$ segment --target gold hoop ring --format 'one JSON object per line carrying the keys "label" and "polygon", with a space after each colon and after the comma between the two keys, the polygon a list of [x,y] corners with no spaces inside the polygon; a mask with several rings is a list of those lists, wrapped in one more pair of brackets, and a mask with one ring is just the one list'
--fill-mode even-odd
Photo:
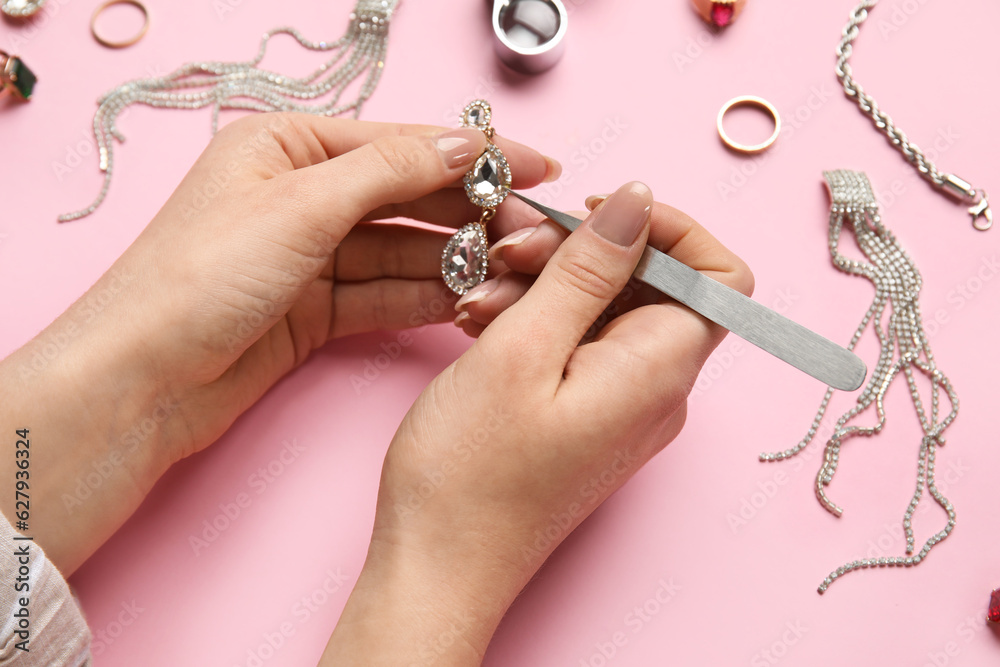
{"label": "gold hoop ring", "polygon": [[[109,48],[124,48],[133,45],[143,38],[148,30],[150,22],[148,9],[138,0],[107,0],[97,7],[92,15],[90,25],[92,34],[96,41]],[[99,17],[105,10],[112,6],[120,4],[126,4],[131,5],[137,8],[142,12],[144,21],[142,27],[136,35],[128,39],[120,41],[112,41],[105,38],[100,35],[97,30],[96,24]]]}
{"label": "gold hoop ring", "polygon": [[[763,151],[772,145],[779,136],[781,128],[780,116],[776,108],[769,102],[757,96],[748,95],[734,98],[730,100],[720,109],[717,119],[717,128],[719,136],[726,145],[734,150],[745,153],[755,153]],[[752,106],[763,109],[772,117],[775,126],[772,135],[762,142],[754,145],[747,145],[739,143],[730,138],[724,130],[723,121],[726,114],[729,110],[738,106]]]}

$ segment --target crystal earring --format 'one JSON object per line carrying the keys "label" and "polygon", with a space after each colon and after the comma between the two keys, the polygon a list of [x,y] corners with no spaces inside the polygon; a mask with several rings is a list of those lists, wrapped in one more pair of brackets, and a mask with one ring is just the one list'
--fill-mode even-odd
{"label": "crystal earring", "polygon": [[483,209],[479,220],[465,225],[453,235],[443,250],[441,264],[442,275],[447,286],[458,295],[463,295],[485,279],[488,267],[488,243],[485,224],[495,215],[495,208],[506,198],[511,186],[511,173],[505,156],[493,142],[495,131],[491,124],[492,112],[489,103],[484,100],[475,100],[465,107],[461,115],[461,126],[480,129],[484,132],[489,142],[486,149],[476,161],[473,167],[464,177],[465,191],[471,202]]}

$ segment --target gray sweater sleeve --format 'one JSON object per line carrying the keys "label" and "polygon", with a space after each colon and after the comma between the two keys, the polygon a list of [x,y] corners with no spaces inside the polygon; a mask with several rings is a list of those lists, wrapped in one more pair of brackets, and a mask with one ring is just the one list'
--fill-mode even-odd
{"label": "gray sweater sleeve", "polygon": [[30,540],[20,538],[6,518],[0,515],[0,667],[91,666],[90,647],[91,635],[80,608],[61,573],[47,558],[39,545]]}

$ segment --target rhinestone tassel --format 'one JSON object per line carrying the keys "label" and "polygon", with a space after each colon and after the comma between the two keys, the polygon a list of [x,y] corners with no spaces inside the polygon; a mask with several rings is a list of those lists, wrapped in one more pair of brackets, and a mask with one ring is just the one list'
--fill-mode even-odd
{"label": "rhinestone tassel", "polygon": [[[923,561],[934,546],[948,537],[955,525],[955,512],[951,503],[938,489],[935,478],[935,460],[938,447],[944,444],[943,434],[957,416],[959,401],[950,381],[938,368],[924,329],[918,299],[923,280],[915,265],[890,231],[883,226],[868,178],[864,173],[840,170],[824,173],[831,195],[829,247],[833,265],[844,273],[866,277],[875,287],[875,297],[847,347],[852,350],[870,324],[880,343],[880,354],[870,379],[858,397],[856,404],[839,418],[825,447],[823,460],[815,482],[816,495],[822,506],[838,517],[843,511],[826,496],[826,487],[831,483],[838,466],[842,443],[853,437],[878,435],[885,423],[884,397],[892,381],[901,374],[905,377],[924,434],[918,452],[916,488],[902,520],[906,543],[905,556],[861,559],[846,563],[829,574],[817,590],[822,594],[837,579],[854,570],[877,567],[911,567]],[[930,537],[916,554],[911,520],[925,489],[934,500],[946,512],[948,519],[943,529]],[[760,461],[783,461],[801,452],[816,436],[834,390],[828,387],[805,437],[792,448],[780,452],[760,454]],[[869,261],[850,260],[841,254],[839,244],[845,223],[850,225],[859,248]],[[917,374],[930,379],[930,411],[926,409],[917,384]],[[874,405],[877,421],[873,426],[860,426],[850,423],[858,416],[869,411]],[[942,419],[939,399],[942,392],[947,396],[950,409]]]}

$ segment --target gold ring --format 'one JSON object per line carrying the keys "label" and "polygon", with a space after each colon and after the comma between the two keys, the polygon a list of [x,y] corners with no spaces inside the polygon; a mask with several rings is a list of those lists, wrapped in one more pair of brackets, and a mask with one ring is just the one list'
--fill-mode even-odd
{"label": "gold ring", "polygon": [[[780,134],[781,124],[779,113],[773,105],[762,98],[755,96],[749,95],[734,98],[730,100],[720,109],[717,120],[717,129],[720,137],[725,144],[734,150],[745,153],[755,153],[765,150],[773,144]],[[762,142],[754,145],[747,145],[736,142],[726,134],[723,124],[724,117],[728,111],[737,106],[753,106],[765,110],[772,117],[775,126],[772,135]]]}
{"label": "gold ring", "polygon": [[[105,46],[111,48],[122,48],[130,46],[142,39],[148,30],[150,21],[148,9],[138,0],[107,0],[96,8],[92,16],[90,24],[92,34],[96,41]],[[137,8],[142,12],[144,21],[142,27],[136,35],[128,39],[120,41],[112,41],[105,38],[100,35],[97,30],[96,24],[99,17],[107,8],[120,4],[126,4],[131,5]]]}

